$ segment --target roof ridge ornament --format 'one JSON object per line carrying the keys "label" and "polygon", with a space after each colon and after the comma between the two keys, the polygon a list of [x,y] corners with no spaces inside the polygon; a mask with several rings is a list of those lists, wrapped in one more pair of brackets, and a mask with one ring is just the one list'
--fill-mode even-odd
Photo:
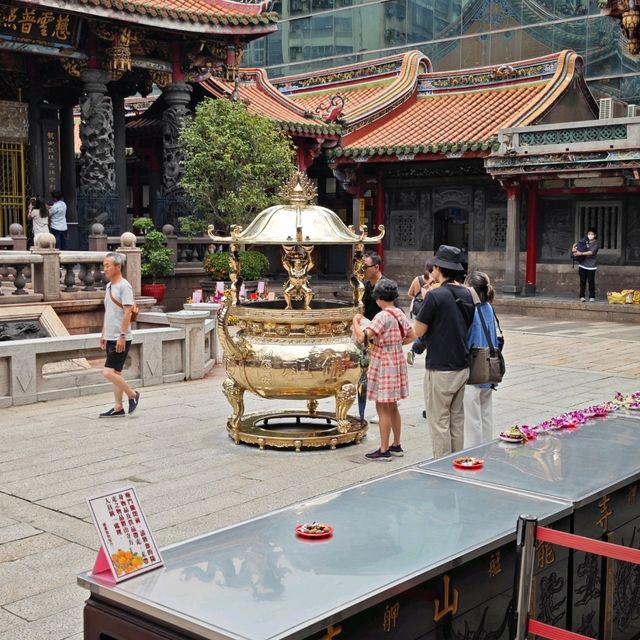
{"label": "roof ridge ornament", "polygon": [[295,207],[304,206],[311,204],[315,204],[317,197],[317,190],[314,184],[303,171],[293,171],[289,179],[283,185],[280,190],[279,194],[282,199]]}

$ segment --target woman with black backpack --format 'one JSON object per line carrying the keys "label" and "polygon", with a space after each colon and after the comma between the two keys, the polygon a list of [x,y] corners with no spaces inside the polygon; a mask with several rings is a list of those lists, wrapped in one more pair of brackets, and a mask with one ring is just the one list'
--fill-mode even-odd
{"label": "woman with black backpack", "polygon": [[425,265],[423,274],[413,279],[408,291],[408,295],[411,300],[409,305],[410,317],[414,318],[417,314],[426,294],[433,283],[432,272],[433,268],[428,261]]}

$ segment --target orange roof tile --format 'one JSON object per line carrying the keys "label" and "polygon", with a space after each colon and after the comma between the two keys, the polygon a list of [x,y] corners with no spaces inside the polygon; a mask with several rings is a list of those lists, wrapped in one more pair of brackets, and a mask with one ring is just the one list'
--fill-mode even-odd
{"label": "orange roof tile", "polygon": [[215,33],[231,33],[242,31],[244,27],[252,27],[262,25],[270,25],[269,31],[274,30],[277,14],[269,10],[270,3],[266,0],[255,0],[247,2],[238,2],[234,0],[22,0],[27,4],[71,11],[98,17],[104,16],[137,23],[151,25],[163,21],[173,21],[182,23],[182,30],[187,25],[194,27],[198,31],[207,31],[207,25],[216,25]]}
{"label": "orange roof tile", "polygon": [[[489,153],[500,128],[529,125],[546,112],[574,80],[579,56],[572,52],[566,52],[511,64],[456,72],[420,74],[415,92],[401,107],[377,115],[373,111],[365,125],[358,130],[353,129],[343,136],[340,146],[331,153],[335,156],[378,156],[403,154],[466,153]],[[580,71],[578,75],[584,90],[588,92]]]}
{"label": "orange roof tile", "polygon": [[430,62],[419,50],[366,62],[336,68],[326,72],[311,72],[274,80],[273,85],[296,102],[314,111],[328,96],[338,95],[346,100],[341,116],[341,120],[347,128],[359,126],[371,113],[397,107],[410,97],[415,87],[420,71],[428,71],[432,68]]}
{"label": "orange roof tile", "polygon": [[[346,100],[343,115],[344,119],[348,119],[351,112],[377,98],[387,90],[391,81],[384,81],[375,84],[356,88],[349,87],[337,92]],[[292,100],[297,104],[311,111],[315,111],[329,96],[335,95],[336,91],[324,90],[319,91],[314,91],[292,96]]]}
{"label": "orange roof tile", "polygon": [[[329,134],[336,135],[341,130],[339,125],[325,122],[317,115],[308,111],[277,91],[269,81],[263,69],[243,69],[240,74],[237,88],[238,100],[246,103],[249,111],[266,117],[274,121],[283,129],[294,134]],[[219,78],[212,77],[200,83],[206,91],[216,97],[230,97],[234,90],[234,84]]]}

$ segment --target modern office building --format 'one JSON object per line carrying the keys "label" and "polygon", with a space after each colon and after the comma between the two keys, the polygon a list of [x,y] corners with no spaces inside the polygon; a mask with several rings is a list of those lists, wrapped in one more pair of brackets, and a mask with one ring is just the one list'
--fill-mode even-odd
{"label": "modern office building", "polygon": [[566,49],[574,50],[585,60],[585,76],[596,97],[607,95],[632,103],[640,102],[640,67],[636,56],[630,55],[618,22],[602,14],[598,0],[277,0],[273,8],[280,14],[279,31],[251,43],[244,58],[244,65],[266,68],[271,78],[344,65],[417,49],[427,55],[436,71],[456,70],[487,65],[501,64],[545,55]]}

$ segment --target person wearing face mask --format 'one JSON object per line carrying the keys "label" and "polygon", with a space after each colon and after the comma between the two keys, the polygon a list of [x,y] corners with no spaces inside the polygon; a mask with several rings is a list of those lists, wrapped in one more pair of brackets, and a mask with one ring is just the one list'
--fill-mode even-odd
{"label": "person wearing face mask", "polygon": [[580,287],[579,298],[581,302],[585,302],[586,287],[588,283],[589,295],[589,302],[595,302],[595,275],[597,268],[597,254],[600,247],[597,238],[597,231],[593,228],[589,228],[585,237],[573,245],[572,250],[572,254],[579,264],[579,275]]}

